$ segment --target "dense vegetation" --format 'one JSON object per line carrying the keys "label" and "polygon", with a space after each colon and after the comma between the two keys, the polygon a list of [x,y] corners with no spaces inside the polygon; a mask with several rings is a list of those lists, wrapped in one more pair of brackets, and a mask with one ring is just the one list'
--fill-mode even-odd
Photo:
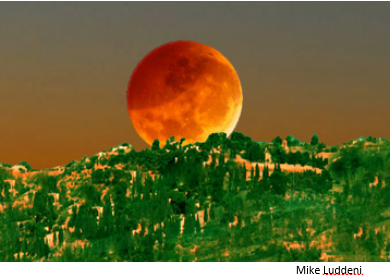
{"label": "dense vegetation", "polygon": [[289,135],[284,141],[279,136],[270,143],[258,143],[240,133],[233,133],[230,139],[223,134],[212,134],[205,143],[184,145],[184,139],[176,142],[171,138],[161,149],[159,141],[155,141],[152,148],[137,152],[128,144],[123,144],[110,150],[54,169],[34,170],[25,161],[15,166],[5,164],[0,165],[0,261],[326,261],[387,261],[390,255],[389,231],[390,227],[390,143],[384,139],[362,138],[341,146],[326,147],[315,134],[309,143],[303,143]]}

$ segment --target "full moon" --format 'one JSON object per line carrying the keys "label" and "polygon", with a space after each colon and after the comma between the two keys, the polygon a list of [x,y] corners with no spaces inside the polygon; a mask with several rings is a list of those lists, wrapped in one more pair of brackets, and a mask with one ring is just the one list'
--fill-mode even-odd
{"label": "full moon", "polygon": [[232,133],[240,117],[242,106],[242,90],[239,78],[231,63],[217,50],[209,46],[191,41],[176,41],[158,47],[146,55],[135,68],[128,84],[127,99],[128,113],[135,129],[144,141],[151,145],[155,139],[165,142],[172,136],[177,140],[185,138],[185,144],[197,142],[204,142],[210,134],[224,132],[228,135]]}

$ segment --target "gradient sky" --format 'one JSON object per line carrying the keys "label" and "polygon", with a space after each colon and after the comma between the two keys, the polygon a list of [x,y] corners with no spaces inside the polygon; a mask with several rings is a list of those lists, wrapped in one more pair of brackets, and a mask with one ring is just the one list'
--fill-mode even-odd
{"label": "gradient sky", "polygon": [[279,134],[284,139],[289,133],[305,142],[316,132],[322,141],[330,145],[340,144],[362,136],[390,137],[390,2],[296,2],[114,2],[0,2],[0,161],[14,164],[26,159],[35,168],[46,168],[67,163],[126,142],[134,145],[138,151],[147,146],[134,130],[127,112],[126,99],[127,84],[135,66],[149,51],[162,44],[178,40],[192,40],[214,47],[229,59],[239,75],[243,89],[243,111],[236,129],[258,141],[270,141]]}

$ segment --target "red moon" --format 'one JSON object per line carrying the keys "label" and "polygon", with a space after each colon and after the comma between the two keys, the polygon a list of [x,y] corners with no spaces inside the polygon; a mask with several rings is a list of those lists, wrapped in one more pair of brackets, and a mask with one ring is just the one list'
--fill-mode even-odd
{"label": "red moon", "polygon": [[153,50],[142,59],[134,70],[129,83],[127,93],[128,112],[135,129],[142,139],[150,145],[157,139],[164,143],[172,136],[179,141],[182,137],[186,139],[185,143],[204,142],[211,133],[225,132],[230,135],[238,122],[242,107],[242,91],[239,77],[230,62],[218,51],[212,47],[191,41],[178,41],[165,44]]}

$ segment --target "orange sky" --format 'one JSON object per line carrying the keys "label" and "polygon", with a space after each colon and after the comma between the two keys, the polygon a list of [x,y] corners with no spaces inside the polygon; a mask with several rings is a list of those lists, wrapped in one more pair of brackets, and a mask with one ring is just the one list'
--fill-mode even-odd
{"label": "orange sky", "polygon": [[388,33],[390,26],[390,3],[309,3],[207,3],[105,2],[44,2],[38,3],[0,2],[0,123],[0,162],[17,163],[27,159],[35,169],[65,164],[125,142],[132,143],[139,151],[147,146],[133,129],[126,108],[126,91],[129,78],[137,63],[152,49],[167,42],[178,40],[193,40],[216,48],[233,64],[241,80],[244,98],[242,115],[236,130],[259,141],[269,141],[278,135],[285,138],[289,133],[305,142],[316,132],[321,141],[331,145],[340,144],[361,136],[369,135],[390,138],[389,118],[390,86],[390,37]]}

